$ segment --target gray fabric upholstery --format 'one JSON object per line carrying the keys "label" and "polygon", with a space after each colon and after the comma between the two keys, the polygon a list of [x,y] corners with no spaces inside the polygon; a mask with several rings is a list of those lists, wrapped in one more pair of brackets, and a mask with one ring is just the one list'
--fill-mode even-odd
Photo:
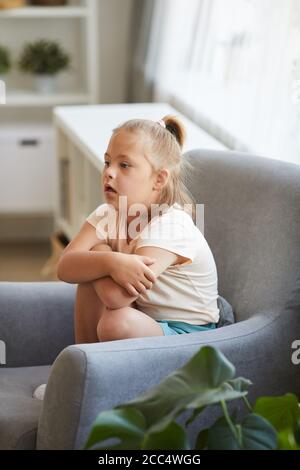
{"label": "gray fabric upholstery", "polygon": [[[11,365],[40,364],[51,358],[63,348],[53,364],[38,425],[37,449],[66,449],[81,448],[98,413],[135,397],[159,382],[169,373],[182,365],[203,345],[209,344],[218,348],[235,364],[238,374],[253,380],[249,400],[261,395],[272,395],[290,392],[300,395],[299,367],[291,363],[291,344],[300,335],[300,270],[299,266],[300,242],[300,166],[234,152],[218,152],[199,150],[190,153],[187,157],[193,164],[194,170],[189,186],[199,203],[205,203],[205,235],[213,251],[218,269],[220,293],[234,308],[237,323],[211,331],[167,337],[151,337],[101,343],[66,346],[72,342],[72,324],[75,287],[60,283],[46,284],[30,283],[26,289],[18,284],[0,284],[0,329],[4,320],[7,341],[18,341],[23,333],[16,310],[21,315],[28,341],[21,347],[31,348],[30,335],[34,354],[25,351],[22,359],[22,348],[17,345],[8,345],[8,360]],[[212,409],[196,420],[188,430],[191,439],[195,438],[199,428],[208,425],[218,414],[218,409]],[[43,343],[39,340],[40,327]]]}
{"label": "gray fabric upholstery", "polygon": [[13,283],[9,282],[0,282],[0,339],[6,343],[6,367],[15,367],[52,364],[60,351],[68,345],[74,343],[73,320],[73,314],[76,286],[59,282],[32,283],[28,282]]}
{"label": "gray fabric upholstery", "polygon": [[0,371],[0,449],[35,449],[36,445],[37,424],[42,405],[41,401],[33,398],[32,395],[35,388],[42,383],[47,382],[50,371],[50,366],[39,366],[35,367],[7,368]]}
{"label": "gray fabric upholstery", "polygon": [[235,322],[235,318],[233,309],[229,302],[221,296],[219,296],[217,300],[218,307],[219,309],[219,313],[220,317],[218,322],[217,325],[218,328],[232,324]]}
{"label": "gray fabric upholstery", "polygon": [[283,308],[291,293],[299,272],[300,232],[299,222],[300,218],[300,166],[298,165],[237,152],[227,152],[207,150],[194,150],[185,155],[187,159],[192,165],[193,173],[188,185],[197,202],[204,204],[205,217],[204,234],[209,242],[217,264],[219,279],[219,292],[234,307],[238,320],[246,319],[253,314],[253,306],[256,311],[272,308]]}

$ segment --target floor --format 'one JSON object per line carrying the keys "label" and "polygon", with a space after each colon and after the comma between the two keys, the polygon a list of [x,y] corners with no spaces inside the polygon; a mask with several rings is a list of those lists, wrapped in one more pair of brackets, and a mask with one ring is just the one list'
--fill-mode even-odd
{"label": "floor", "polygon": [[[25,282],[36,281],[55,281],[56,279],[55,274],[46,263],[49,259],[51,255],[51,247],[50,242],[30,242],[5,242],[0,243],[0,281],[21,281]],[[45,269],[47,265],[49,269]]]}

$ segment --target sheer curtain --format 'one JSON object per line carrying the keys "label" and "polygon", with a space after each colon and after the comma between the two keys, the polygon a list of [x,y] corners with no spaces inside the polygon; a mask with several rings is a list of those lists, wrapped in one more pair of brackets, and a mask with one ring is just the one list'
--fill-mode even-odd
{"label": "sheer curtain", "polygon": [[232,149],[243,150],[271,157],[300,163],[300,0],[154,0],[150,32],[148,38],[144,67],[145,80],[152,86],[154,101],[168,101],[196,121],[202,127]]}

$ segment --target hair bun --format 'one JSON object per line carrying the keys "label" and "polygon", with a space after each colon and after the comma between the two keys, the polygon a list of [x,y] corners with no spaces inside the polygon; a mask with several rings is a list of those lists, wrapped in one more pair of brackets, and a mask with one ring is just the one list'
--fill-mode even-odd
{"label": "hair bun", "polygon": [[186,134],[185,128],[181,121],[177,116],[171,115],[167,115],[162,118],[162,121],[164,121],[166,128],[176,139],[181,149],[182,149],[184,142],[185,142]]}

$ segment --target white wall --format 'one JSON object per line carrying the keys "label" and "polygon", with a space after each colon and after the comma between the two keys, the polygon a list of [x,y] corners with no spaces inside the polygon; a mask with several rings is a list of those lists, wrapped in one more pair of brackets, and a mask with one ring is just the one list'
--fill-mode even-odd
{"label": "white wall", "polygon": [[100,95],[102,103],[110,103],[127,102],[128,98],[128,88],[129,70],[132,51],[131,50],[131,38],[132,22],[134,10],[134,0],[101,0],[99,3],[99,32],[100,64],[99,62],[100,72]]}

